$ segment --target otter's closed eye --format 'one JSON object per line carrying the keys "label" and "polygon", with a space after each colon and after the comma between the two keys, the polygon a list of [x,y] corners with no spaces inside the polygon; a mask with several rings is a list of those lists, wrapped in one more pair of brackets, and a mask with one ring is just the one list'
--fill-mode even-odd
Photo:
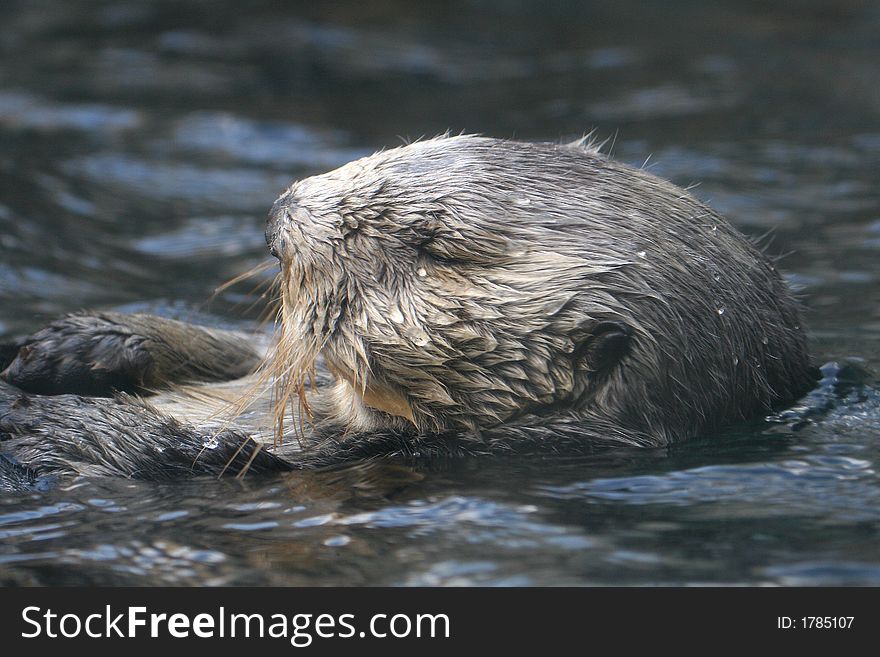
{"label": "otter's closed eye", "polygon": [[483,235],[479,239],[469,238],[466,230],[451,229],[447,228],[438,231],[419,244],[419,250],[435,259],[443,261],[485,265],[500,264],[508,259],[510,250],[508,240],[502,236],[494,235]]}
{"label": "otter's closed eye", "polygon": [[450,249],[448,245],[441,240],[429,239],[422,242],[418,245],[418,251],[432,260],[442,263],[453,264],[464,260],[461,256],[463,253],[461,249]]}

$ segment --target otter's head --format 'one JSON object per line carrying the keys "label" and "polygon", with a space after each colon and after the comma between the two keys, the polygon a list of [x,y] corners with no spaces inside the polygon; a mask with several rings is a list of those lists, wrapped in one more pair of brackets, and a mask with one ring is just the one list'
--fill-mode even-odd
{"label": "otter's head", "polygon": [[355,429],[413,426],[422,433],[493,427],[521,414],[564,409],[581,404],[596,390],[601,374],[626,352],[630,331],[619,319],[601,282],[622,264],[603,249],[572,245],[554,196],[566,193],[552,184],[563,172],[543,172],[529,156],[498,141],[473,137],[450,137],[420,142],[355,161],[328,173],[296,182],[273,204],[266,232],[267,243],[282,267],[281,341],[274,357],[283,402],[302,391],[303,378],[320,355],[337,378],[335,409]]}

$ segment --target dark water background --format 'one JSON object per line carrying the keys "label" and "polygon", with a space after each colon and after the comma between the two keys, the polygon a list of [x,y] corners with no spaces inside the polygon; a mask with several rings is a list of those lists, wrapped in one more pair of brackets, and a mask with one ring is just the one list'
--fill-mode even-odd
{"label": "dark water background", "polygon": [[[613,156],[649,169],[695,191],[751,236],[773,231],[772,252],[789,254],[781,264],[804,294],[816,363],[837,361],[880,372],[880,4],[850,0],[780,3],[686,0],[587,2],[473,0],[438,3],[430,8],[411,2],[62,2],[5,0],[0,6],[0,338],[34,329],[59,314],[85,308],[134,309],[253,329],[250,288],[242,285],[209,300],[216,285],[267,259],[261,230],[269,205],[288,182],[409,138],[461,130],[497,136],[552,140],[574,138],[592,129],[614,139]],[[806,422],[765,422],[668,450],[626,451],[588,458],[461,460],[414,469],[394,465],[239,482],[204,480],[161,485],[123,481],[84,481],[48,493],[0,498],[0,581],[9,584],[531,584],[880,584],[880,404],[871,375],[828,369],[831,378],[808,406],[815,412]]]}

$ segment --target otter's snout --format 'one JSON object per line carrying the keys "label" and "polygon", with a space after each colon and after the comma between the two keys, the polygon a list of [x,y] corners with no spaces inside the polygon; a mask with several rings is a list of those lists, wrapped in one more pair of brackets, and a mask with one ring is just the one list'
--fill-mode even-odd
{"label": "otter's snout", "polygon": [[265,231],[265,237],[267,245],[272,256],[280,260],[284,259],[284,239],[283,232],[284,224],[288,221],[287,206],[281,202],[285,197],[280,197],[273,205],[268,218]]}

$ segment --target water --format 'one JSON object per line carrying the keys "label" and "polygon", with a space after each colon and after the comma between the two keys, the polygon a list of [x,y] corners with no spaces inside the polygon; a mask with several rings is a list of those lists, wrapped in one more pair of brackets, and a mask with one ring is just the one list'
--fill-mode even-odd
{"label": "water", "polygon": [[880,404],[874,372],[880,371],[880,40],[880,5],[856,0],[802,1],[793,9],[755,3],[678,1],[593,3],[469,1],[429,7],[389,0],[381,3],[249,3],[245,12],[237,2],[5,2],[0,13],[0,338],[32,330],[53,316],[84,308],[142,310],[225,326],[253,328],[261,307],[247,283],[213,295],[218,284],[268,259],[261,234],[268,206],[288,182],[400,141],[450,130],[537,139],[573,139],[594,128],[618,159],[647,167],[704,197],[751,236],[771,235],[770,251],[788,255],[780,264],[804,298],[815,361],[843,364],[827,370],[826,386],[789,415],[667,450],[628,450],[585,458],[458,460],[420,467],[365,465],[337,473],[159,484],[123,481],[82,481],[46,492],[0,498],[0,581],[6,584],[438,584],[880,584]]}

